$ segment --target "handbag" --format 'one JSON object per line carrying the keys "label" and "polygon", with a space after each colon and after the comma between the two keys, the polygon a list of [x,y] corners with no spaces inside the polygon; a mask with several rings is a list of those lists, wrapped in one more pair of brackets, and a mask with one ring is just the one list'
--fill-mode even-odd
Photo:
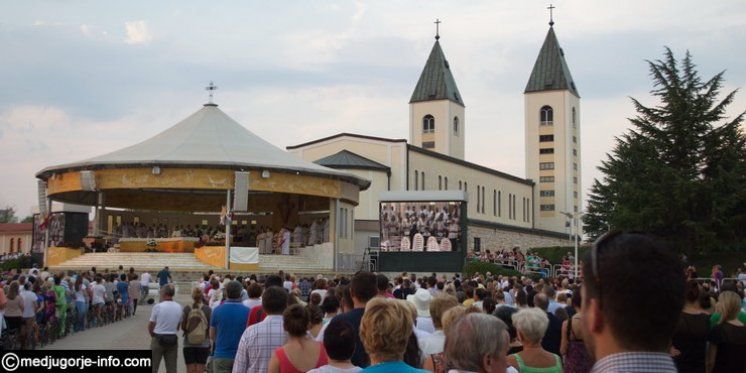
{"label": "handbag", "polygon": [[173,347],[177,345],[178,343],[178,339],[177,335],[171,334],[164,334],[162,335],[157,335],[156,338],[157,342],[163,347]]}

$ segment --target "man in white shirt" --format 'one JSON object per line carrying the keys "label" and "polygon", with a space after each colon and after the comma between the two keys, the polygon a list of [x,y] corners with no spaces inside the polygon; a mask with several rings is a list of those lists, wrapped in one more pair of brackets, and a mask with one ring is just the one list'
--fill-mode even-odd
{"label": "man in white shirt", "polygon": [[141,287],[141,291],[140,302],[145,303],[147,299],[149,292],[149,284],[151,281],[151,276],[148,272],[144,272],[140,277]]}
{"label": "man in white shirt", "polygon": [[175,293],[175,287],[171,284],[167,284],[160,288],[160,297],[161,301],[153,307],[151,314],[148,330],[152,338],[151,342],[152,358],[152,366],[155,372],[159,369],[161,360],[165,360],[166,373],[177,373],[177,357],[178,343],[177,332],[182,320],[183,311],[180,305],[172,300]]}
{"label": "man in white shirt", "polygon": [[37,307],[37,298],[35,293],[30,290],[33,284],[32,282],[27,281],[23,287],[23,289],[20,293],[23,303],[23,310],[22,315],[23,321],[23,325],[21,333],[21,349],[25,349],[28,338],[26,336],[34,331],[35,327],[35,314]]}
{"label": "man in white shirt", "polygon": [[106,287],[103,284],[103,280],[100,276],[96,276],[95,281],[90,284],[92,299],[91,303],[93,307],[93,310],[95,317],[93,318],[94,326],[98,325],[98,323],[101,319],[101,313],[103,309],[105,302]]}

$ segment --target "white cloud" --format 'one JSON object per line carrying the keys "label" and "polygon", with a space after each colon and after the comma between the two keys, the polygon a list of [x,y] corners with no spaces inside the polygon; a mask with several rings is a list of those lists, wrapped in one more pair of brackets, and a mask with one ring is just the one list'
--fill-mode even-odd
{"label": "white cloud", "polygon": [[81,33],[86,36],[89,37],[92,35],[91,27],[89,25],[85,24],[81,24],[79,28],[80,28]]}
{"label": "white cloud", "polygon": [[137,45],[143,45],[148,44],[152,41],[153,37],[146,22],[142,20],[137,21],[125,22],[126,38],[125,36],[124,42],[128,44]]}

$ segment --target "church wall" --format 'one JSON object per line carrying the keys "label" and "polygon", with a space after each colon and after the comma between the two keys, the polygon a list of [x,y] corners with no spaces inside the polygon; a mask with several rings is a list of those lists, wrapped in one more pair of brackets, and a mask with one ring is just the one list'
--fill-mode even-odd
{"label": "church wall", "polygon": [[359,204],[355,209],[355,215],[356,219],[369,220],[379,220],[379,194],[387,190],[388,178],[386,172],[373,170],[345,169],[341,170],[369,180],[371,181],[371,186],[366,190],[360,192]]}
{"label": "church wall", "polygon": [[[410,151],[409,179],[410,183],[410,190],[414,190],[415,176],[415,170],[419,173],[425,173],[425,190],[439,190],[439,176],[442,177],[442,186],[445,191],[445,178],[448,178],[448,190],[458,190],[460,180],[468,195],[468,218],[475,219],[525,228],[531,228],[533,217],[531,213],[532,186],[510,179],[475,169],[456,163],[424,154],[414,151]],[[485,188],[484,212],[477,208],[477,203],[481,198],[477,191],[477,186]],[[515,209],[515,218],[512,218],[508,211],[510,205],[508,201],[509,195],[515,195],[516,204]],[[495,194],[500,198],[495,202]],[[524,210],[524,200],[527,206]]]}
{"label": "church wall", "polygon": [[[406,190],[406,142],[389,142],[350,137],[341,137],[324,142],[289,150],[292,153],[308,161],[314,161],[339,152],[346,150],[388,166],[391,168],[391,190]],[[359,192],[360,203],[355,209],[356,219],[369,220],[378,220],[378,197],[381,192],[389,189],[389,178],[385,172],[381,171],[346,169],[341,169],[371,181],[371,185],[367,190]]]}
{"label": "church wall", "polygon": [[492,251],[505,249],[509,250],[517,246],[524,250],[536,247],[565,246],[572,245],[572,241],[568,240],[568,236],[562,237],[563,238],[535,233],[520,232],[497,228],[489,228],[472,224],[468,224],[468,252],[474,252],[475,238],[479,238],[481,251],[488,250]]}

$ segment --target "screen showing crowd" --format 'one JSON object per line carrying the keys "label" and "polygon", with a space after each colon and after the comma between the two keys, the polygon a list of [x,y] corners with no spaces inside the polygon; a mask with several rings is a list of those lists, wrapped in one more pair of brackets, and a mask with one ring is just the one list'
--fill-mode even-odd
{"label": "screen showing crowd", "polygon": [[382,251],[456,251],[460,248],[461,232],[461,202],[383,202],[380,204],[381,246]]}

